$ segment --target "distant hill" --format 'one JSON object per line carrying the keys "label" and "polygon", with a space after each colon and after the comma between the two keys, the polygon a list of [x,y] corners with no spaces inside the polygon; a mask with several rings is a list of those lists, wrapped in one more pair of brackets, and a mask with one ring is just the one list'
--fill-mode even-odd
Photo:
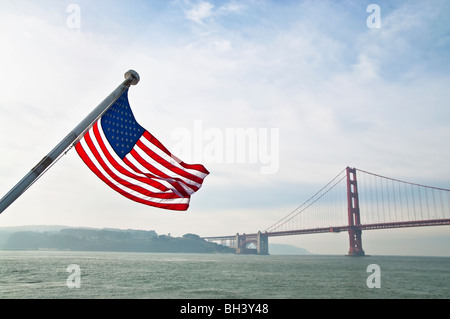
{"label": "distant hill", "polygon": [[305,249],[301,248],[291,245],[281,244],[269,243],[269,254],[272,255],[310,255],[312,254]]}
{"label": "distant hill", "polygon": [[201,253],[234,253],[234,249],[204,240],[195,234],[186,234],[181,237],[173,237],[165,235],[158,235],[155,231],[108,229],[82,228],[72,228],[61,226],[29,226],[25,227],[0,228],[0,249],[13,250],[65,250],[88,251],[113,251],[136,252],[168,252]]}
{"label": "distant hill", "polygon": [[[155,231],[133,230],[125,230],[110,228],[103,229],[83,227],[74,228],[66,226],[32,226],[0,227],[0,249],[13,250],[67,250],[90,251],[119,251],[142,252],[175,252],[198,253],[234,253],[235,249],[203,240],[197,234],[186,234],[181,237],[173,237],[165,235],[158,235]],[[292,245],[269,243],[269,255],[310,255],[311,253],[304,249]]]}

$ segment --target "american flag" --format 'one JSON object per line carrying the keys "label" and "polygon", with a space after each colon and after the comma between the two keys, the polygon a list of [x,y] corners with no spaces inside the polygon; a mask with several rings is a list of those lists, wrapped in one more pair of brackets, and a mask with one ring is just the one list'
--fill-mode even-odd
{"label": "american flag", "polygon": [[137,123],[133,115],[128,101],[127,90],[125,91],[108,110],[85,134],[75,146],[77,152],[86,165],[103,181],[114,190],[126,197],[140,203],[161,208],[175,210],[187,210],[189,206],[190,196],[201,187],[204,179],[210,172],[201,164],[186,164],[174,156],[150,133]]}

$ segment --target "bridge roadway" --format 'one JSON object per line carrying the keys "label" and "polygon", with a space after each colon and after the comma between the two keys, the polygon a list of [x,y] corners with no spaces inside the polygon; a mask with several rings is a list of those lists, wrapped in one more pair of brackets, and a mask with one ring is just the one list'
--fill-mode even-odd
{"label": "bridge roadway", "polygon": [[[362,230],[390,229],[395,228],[416,227],[431,226],[450,225],[450,219],[435,219],[431,220],[427,220],[407,221],[382,223],[366,224],[350,226],[349,225],[339,226],[334,226],[319,228],[304,229],[272,232],[262,232],[261,235],[268,237],[275,237],[306,234],[325,233],[333,232],[338,233],[344,231],[349,231],[350,228]],[[248,234],[244,233],[245,234],[240,234],[224,236],[214,236],[200,237],[203,239],[212,241],[217,240],[229,240],[236,239],[237,235],[246,238],[256,238],[259,233],[252,233]]]}

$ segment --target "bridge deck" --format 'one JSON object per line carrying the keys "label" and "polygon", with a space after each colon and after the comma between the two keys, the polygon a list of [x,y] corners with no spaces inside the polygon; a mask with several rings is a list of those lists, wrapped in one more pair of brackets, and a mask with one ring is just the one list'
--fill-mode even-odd
{"label": "bridge deck", "polygon": [[[401,228],[416,227],[433,226],[450,225],[450,219],[437,219],[433,220],[427,220],[409,221],[397,222],[383,223],[367,224],[352,226],[347,225],[341,226],[334,226],[319,228],[304,229],[284,231],[270,232],[264,232],[263,235],[270,237],[275,237],[295,235],[308,234],[348,231],[351,227],[361,230],[367,230],[386,229]],[[231,235],[227,236],[222,236],[202,237],[203,239],[208,240],[220,240],[235,239],[237,235]],[[247,237],[256,237],[258,233],[252,233],[248,234],[240,234],[240,236]]]}

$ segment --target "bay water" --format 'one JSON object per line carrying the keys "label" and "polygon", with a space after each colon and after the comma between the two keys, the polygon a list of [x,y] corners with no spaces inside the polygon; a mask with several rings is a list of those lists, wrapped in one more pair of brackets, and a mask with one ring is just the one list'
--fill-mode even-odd
{"label": "bay water", "polygon": [[0,251],[0,299],[80,299],[93,298],[110,299],[115,298],[130,299],[286,299],[319,298],[336,299],[371,298],[408,299],[416,298],[437,299],[446,299],[450,297],[450,257],[367,256],[359,257],[312,255],[271,255],[197,254],[108,252],[42,251]]}

